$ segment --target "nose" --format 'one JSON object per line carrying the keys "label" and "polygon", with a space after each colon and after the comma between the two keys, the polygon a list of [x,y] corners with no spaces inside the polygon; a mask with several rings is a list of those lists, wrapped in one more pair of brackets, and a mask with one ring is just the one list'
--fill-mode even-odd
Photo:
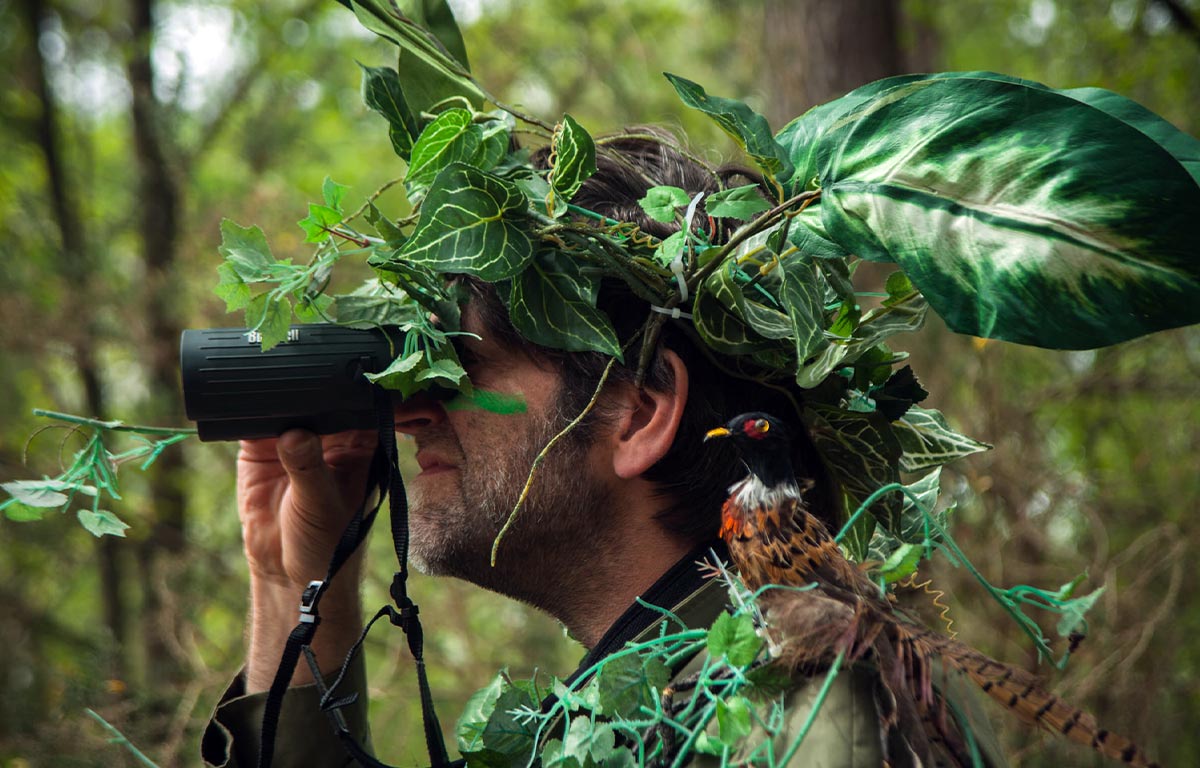
{"label": "nose", "polygon": [[419,431],[442,423],[446,418],[446,413],[441,401],[430,397],[426,392],[422,392],[405,399],[394,398],[394,424],[396,432],[413,435]]}

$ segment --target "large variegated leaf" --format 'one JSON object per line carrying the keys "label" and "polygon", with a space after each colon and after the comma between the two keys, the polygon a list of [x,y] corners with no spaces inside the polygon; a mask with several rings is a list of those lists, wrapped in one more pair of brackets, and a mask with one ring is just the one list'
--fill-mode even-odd
{"label": "large variegated leaf", "polygon": [[702,86],[684,78],[668,73],[664,73],[685,105],[705,113],[737,142],[765,173],[771,176],[789,176],[792,172],[792,164],[784,150],[774,138],[765,118],[740,101],[708,95]]}
{"label": "large variegated leaf", "polygon": [[[494,281],[513,276],[526,267],[533,255],[533,247],[522,216],[527,207],[526,198],[516,185],[464,164],[451,164],[437,176],[422,205],[420,218],[411,236],[394,257],[442,273],[463,273]],[[387,270],[388,261],[371,259],[372,266]]]}
{"label": "large variegated leaf", "polygon": [[991,446],[961,434],[949,427],[943,415],[937,410],[920,408],[914,405],[894,424],[895,433],[904,452],[900,459],[900,469],[905,472],[917,472],[935,468],[972,454],[988,450]]}
{"label": "large variegated leaf", "polygon": [[362,90],[364,102],[369,108],[385,117],[389,124],[389,134],[394,151],[403,159],[408,160],[414,143],[420,132],[417,121],[407,103],[398,74],[395,70],[387,67],[369,67],[360,65],[363,71]]}
{"label": "large variegated leaf", "polygon": [[821,207],[829,237],[864,259],[896,261],[949,325],[960,332],[1055,348],[1087,348],[1114,343],[1149,332],[1200,321],[1200,269],[1191,232],[1200,209],[1200,188],[1182,163],[1143,130],[1081,100],[1038,85],[1003,77],[959,75],[914,79],[881,91],[837,119],[818,138],[817,169],[823,191]]}
{"label": "large variegated leaf", "polygon": [[781,288],[779,296],[791,325],[791,338],[795,346],[797,362],[802,364],[827,346],[829,342],[825,338],[825,282],[814,259],[800,252],[782,260],[775,269],[781,276]]}
{"label": "large variegated leaf", "polygon": [[585,276],[569,254],[556,250],[540,250],[527,269],[508,282],[507,302],[513,326],[527,339],[543,346],[570,351],[598,351],[621,359],[621,352],[616,333],[607,315],[595,307],[598,284],[597,279]]}

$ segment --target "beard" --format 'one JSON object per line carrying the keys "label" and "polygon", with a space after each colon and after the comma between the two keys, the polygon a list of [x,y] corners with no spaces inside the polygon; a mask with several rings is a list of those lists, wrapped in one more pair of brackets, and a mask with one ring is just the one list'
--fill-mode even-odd
{"label": "beard", "polygon": [[587,429],[578,429],[558,440],[539,466],[527,498],[500,543],[494,568],[490,563],[493,544],[518,501],[536,457],[567,421],[561,418],[536,418],[526,421],[524,432],[486,433],[473,438],[466,451],[446,422],[416,435],[420,448],[433,450],[457,464],[458,469],[414,484],[410,494],[411,542],[410,557],[415,567],[426,574],[461,578],[485,588],[545,608],[578,578],[587,578],[586,551],[614,541],[619,534],[609,522],[612,491],[589,471]]}

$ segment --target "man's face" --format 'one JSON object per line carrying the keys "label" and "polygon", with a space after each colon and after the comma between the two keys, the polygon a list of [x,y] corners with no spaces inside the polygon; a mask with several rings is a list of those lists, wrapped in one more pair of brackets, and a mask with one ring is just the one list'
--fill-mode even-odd
{"label": "man's face", "polygon": [[540,466],[516,522],[502,540],[494,569],[489,563],[493,542],[516,504],[536,456],[575,414],[561,414],[558,401],[561,380],[557,371],[488,340],[470,311],[464,315],[464,328],[485,337],[478,341],[466,336],[459,349],[475,389],[523,399],[526,411],[502,416],[458,399],[444,404],[422,397],[411,399],[396,408],[397,430],[415,437],[420,473],[409,483],[411,555],[416,567],[430,574],[455,576],[544,607],[579,559],[581,545],[598,544],[617,536],[604,525],[611,491],[602,473],[603,463],[583,440],[567,437],[557,443]]}

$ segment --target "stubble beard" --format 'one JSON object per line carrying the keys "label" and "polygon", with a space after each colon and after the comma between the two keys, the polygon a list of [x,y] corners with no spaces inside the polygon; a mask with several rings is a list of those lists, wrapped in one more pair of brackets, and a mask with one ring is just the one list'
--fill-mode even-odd
{"label": "stubble beard", "polygon": [[535,458],[566,421],[533,421],[523,436],[507,434],[490,445],[475,445],[468,456],[449,429],[442,427],[417,437],[420,447],[432,447],[459,458],[459,470],[432,488],[419,483],[410,495],[412,525],[410,558],[417,569],[431,575],[456,577],[537,606],[552,609],[577,578],[586,578],[587,552],[600,550],[618,537],[608,524],[611,491],[588,471],[586,435],[572,433],[557,442],[540,465],[529,494],[498,548],[495,567],[490,564],[493,543],[517,502]]}

